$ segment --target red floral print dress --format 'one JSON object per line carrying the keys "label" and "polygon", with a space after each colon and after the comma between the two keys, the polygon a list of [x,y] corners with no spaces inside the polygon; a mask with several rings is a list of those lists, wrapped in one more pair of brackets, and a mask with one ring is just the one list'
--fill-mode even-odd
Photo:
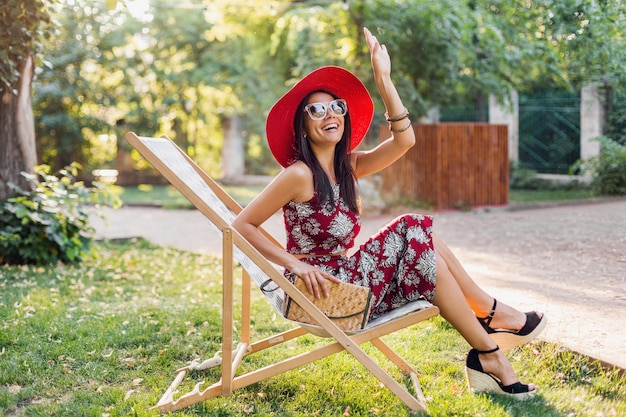
{"label": "red floral print dress", "polygon": [[435,253],[432,240],[432,217],[427,215],[407,214],[393,220],[371,237],[349,257],[344,253],[352,247],[361,227],[359,215],[350,211],[341,197],[338,185],[333,185],[335,205],[328,201],[320,205],[317,193],[310,201],[299,203],[291,202],[283,207],[283,213],[287,236],[287,251],[293,254],[317,256],[306,257],[302,260],[331,274],[343,281],[370,288],[372,292],[372,307],[370,318],[373,319],[393,309],[420,298],[432,301],[435,293],[436,271]]}

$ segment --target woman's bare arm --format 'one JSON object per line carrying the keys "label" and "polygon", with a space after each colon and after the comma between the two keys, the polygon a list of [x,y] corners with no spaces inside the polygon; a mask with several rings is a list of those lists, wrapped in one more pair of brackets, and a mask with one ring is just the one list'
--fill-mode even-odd
{"label": "woman's bare arm", "polygon": [[303,279],[310,293],[319,298],[329,294],[325,281],[329,280],[340,283],[338,279],[300,260],[283,249],[278,247],[263,235],[258,229],[263,223],[290,201],[308,201],[313,195],[313,188],[312,175],[308,167],[301,163],[296,163],[281,172],[251,203],[246,206],[233,222],[233,227],[263,255],[270,261],[283,267]]}
{"label": "woman's bare arm", "polygon": [[[391,128],[399,132],[392,132],[391,137],[372,150],[352,153],[352,161],[357,178],[375,173],[388,166],[402,156],[415,142],[415,135],[408,118],[404,118],[391,123]],[[368,29],[364,27],[364,34],[370,50],[372,67],[374,79],[384,104],[387,115],[393,117],[403,115],[406,110],[394,84],[391,79],[391,61],[385,45],[381,45]]]}

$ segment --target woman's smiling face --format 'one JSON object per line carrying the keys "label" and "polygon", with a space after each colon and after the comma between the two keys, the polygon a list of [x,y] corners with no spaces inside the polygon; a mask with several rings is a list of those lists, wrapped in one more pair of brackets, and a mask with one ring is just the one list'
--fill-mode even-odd
{"label": "woman's smiling face", "polygon": [[[327,109],[325,116],[320,120],[314,120],[308,115],[305,116],[305,129],[308,139],[312,146],[322,146],[329,143],[336,145],[343,137],[345,116],[339,116]],[[315,92],[309,99],[307,104],[316,103],[322,103],[327,106],[336,99],[330,94],[322,92]]]}

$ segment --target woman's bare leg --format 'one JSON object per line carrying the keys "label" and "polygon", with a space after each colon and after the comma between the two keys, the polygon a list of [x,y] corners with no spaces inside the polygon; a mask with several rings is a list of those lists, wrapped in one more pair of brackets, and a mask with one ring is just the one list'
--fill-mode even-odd
{"label": "woman's bare leg", "polygon": [[[438,258],[442,259],[453,277],[457,283],[471,309],[477,317],[486,317],[490,312],[494,298],[477,285],[471,278],[462,265],[446,244],[434,233],[432,235],[434,247]],[[499,301],[497,307],[497,312],[491,323],[491,327],[496,328],[502,328],[510,330],[519,330],[525,324],[526,318],[525,314]]]}
{"label": "woman's bare leg", "polygon": [[[494,348],[495,344],[476,319],[474,313],[466,301],[466,297],[445,261],[442,257],[437,257],[437,276],[435,296],[432,303],[440,309],[441,316],[449,322],[464,338],[474,349],[486,351]],[[493,374],[500,379],[503,385],[509,385],[518,381],[510,363],[504,354],[500,350],[493,353],[480,355],[480,360],[485,372]],[[530,388],[532,390],[534,386],[532,384]]]}

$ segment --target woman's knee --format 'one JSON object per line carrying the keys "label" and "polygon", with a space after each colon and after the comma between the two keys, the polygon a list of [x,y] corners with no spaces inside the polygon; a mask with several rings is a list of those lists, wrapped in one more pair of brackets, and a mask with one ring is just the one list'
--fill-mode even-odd
{"label": "woman's knee", "polygon": [[445,280],[451,278],[452,274],[447,263],[443,257],[439,255],[439,253],[435,250],[436,256],[435,255],[436,263],[436,276],[437,284],[441,279]]}
{"label": "woman's knee", "polygon": [[407,224],[411,225],[418,224],[424,226],[432,226],[432,217],[428,215],[419,214],[415,213],[406,213],[399,216],[395,221],[401,221]]}

